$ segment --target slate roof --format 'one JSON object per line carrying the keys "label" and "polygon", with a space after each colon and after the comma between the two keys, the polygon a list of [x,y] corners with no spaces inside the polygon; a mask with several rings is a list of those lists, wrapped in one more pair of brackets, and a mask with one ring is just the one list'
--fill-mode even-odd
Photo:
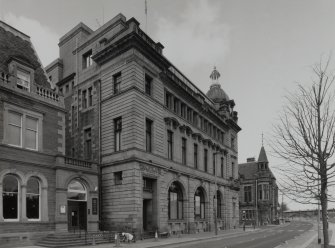
{"label": "slate roof", "polygon": [[[266,172],[266,170],[263,170],[259,171],[258,168],[258,163],[261,162],[267,162],[268,164],[268,161],[266,153],[264,148],[262,145],[259,156],[258,161],[249,162],[245,163],[239,164],[239,174],[243,176],[245,180],[252,179],[257,179],[258,177],[258,172]],[[269,166],[267,172],[270,173],[271,177],[275,178]]]}
{"label": "slate roof", "polygon": [[258,160],[258,162],[268,162],[267,156],[265,150],[263,146],[262,145],[260,152]]}
{"label": "slate roof", "polygon": [[25,64],[34,69],[34,79],[35,83],[46,88],[51,88],[47,78],[31,42],[30,37],[12,27],[4,22],[0,21],[0,56],[1,60],[0,65],[0,72],[5,72],[3,73],[9,74],[8,62],[12,59],[21,61]]}

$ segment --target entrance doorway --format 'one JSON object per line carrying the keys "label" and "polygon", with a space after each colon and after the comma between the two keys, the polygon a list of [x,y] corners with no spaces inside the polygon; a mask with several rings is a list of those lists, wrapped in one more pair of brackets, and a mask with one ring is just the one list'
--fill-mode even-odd
{"label": "entrance doorway", "polygon": [[152,199],[143,199],[143,230],[145,231],[152,230],[153,228],[153,203]]}
{"label": "entrance doorway", "polygon": [[154,230],[156,225],[157,225],[157,208],[158,204],[157,197],[157,180],[152,178],[144,177],[143,180],[143,194],[142,215],[143,231],[152,231]]}
{"label": "entrance doorway", "polygon": [[70,201],[68,201],[68,230],[80,230],[78,229],[86,230],[87,228],[87,214],[86,216],[87,209],[86,202]]}
{"label": "entrance doorway", "polygon": [[68,188],[67,196],[68,202],[67,200],[68,206],[68,230],[77,230],[81,229],[83,230],[87,230],[87,191],[82,182],[81,179],[74,179],[69,183]]}

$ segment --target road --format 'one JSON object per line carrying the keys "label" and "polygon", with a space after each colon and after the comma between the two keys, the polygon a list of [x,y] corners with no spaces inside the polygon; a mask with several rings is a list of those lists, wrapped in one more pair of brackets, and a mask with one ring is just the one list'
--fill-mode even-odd
{"label": "road", "polygon": [[234,235],[210,241],[208,240],[201,242],[176,245],[172,245],[168,247],[175,248],[179,247],[186,248],[244,248],[273,248],[280,245],[286,241],[298,236],[311,229],[313,225],[307,222],[293,222],[288,225],[284,226],[271,227],[267,227],[257,232],[248,232],[244,234]]}

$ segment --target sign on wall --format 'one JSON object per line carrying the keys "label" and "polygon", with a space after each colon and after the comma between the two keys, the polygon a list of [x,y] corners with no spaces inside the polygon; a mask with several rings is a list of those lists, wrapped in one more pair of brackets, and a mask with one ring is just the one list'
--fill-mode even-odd
{"label": "sign on wall", "polygon": [[92,215],[97,215],[98,211],[98,199],[96,198],[92,198]]}

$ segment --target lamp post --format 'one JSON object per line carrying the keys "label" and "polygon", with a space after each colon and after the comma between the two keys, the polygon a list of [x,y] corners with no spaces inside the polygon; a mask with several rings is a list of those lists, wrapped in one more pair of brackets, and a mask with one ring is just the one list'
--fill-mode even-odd
{"label": "lamp post", "polygon": [[215,184],[214,201],[214,221],[215,235],[218,235],[217,220],[217,181],[216,172],[217,174],[216,166],[216,162],[215,160],[217,152],[216,152],[212,155],[214,155],[213,160],[214,158],[214,169],[213,167],[214,171]]}

